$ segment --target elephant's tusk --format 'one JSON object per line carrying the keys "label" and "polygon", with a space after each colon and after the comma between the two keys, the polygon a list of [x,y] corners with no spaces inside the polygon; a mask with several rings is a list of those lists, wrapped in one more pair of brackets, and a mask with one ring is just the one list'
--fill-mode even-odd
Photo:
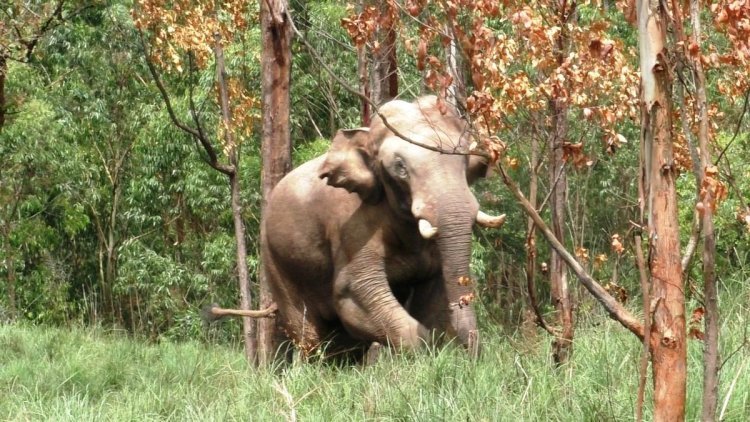
{"label": "elephant's tusk", "polygon": [[419,231],[421,235],[424,239],[429,239],[433,237],[437,234],[438,228],[432,226],[430,222],[424,219],[419,219],[418,224]]}
{"label": "elephant's tusk", "polygon": [[503,225],[507,216],[504,214],[497,216],[492,216],[487,214],[480,210],[479,210],[477,214],[476,220],[477,224],[483,227],[490,228],[498,228]]}

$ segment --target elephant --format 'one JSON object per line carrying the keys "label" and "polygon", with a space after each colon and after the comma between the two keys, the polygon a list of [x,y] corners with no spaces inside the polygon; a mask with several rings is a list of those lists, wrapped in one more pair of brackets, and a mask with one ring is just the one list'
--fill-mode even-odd
{"label": "elephant", "polygon": [[481,211],[468,185],[487,173],[488,161],[480,156],[466,154],[471,140],[467,124],[455,110],[439,105],[436,96],[426,96],[411,102],[393,100],[382,105],[369,127],[338,131],[326,153],[294,169],[279,182],[269,195],[261,232],[261,255],[271,293],[278,308],[278,323],[302,352],[310,353],[326,343],[325,352],[332,354],[355,350],[359,353],[375,342],[413,350],[437,338],[454,339],[469,349],[478,339],[476,316],[471,304],[472,287],[468,285],[473,224],[498,228],[506,216],[491,217]]}

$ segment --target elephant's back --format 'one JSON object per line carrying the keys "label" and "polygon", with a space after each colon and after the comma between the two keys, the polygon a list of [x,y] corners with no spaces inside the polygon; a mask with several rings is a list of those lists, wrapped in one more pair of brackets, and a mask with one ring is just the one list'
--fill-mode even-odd
{"label": "elephant's back", "polygon": [[349,194],[343,189],[335,188],[327,185],[325,180],[318,177],[318,171],[325,159],[325,154],[301,165],[290,172],[278,183],[269,196],[266,212],[268,221],[272,222],[281,221],[287,223],[294,222],[298,224],[309,223],[323,224],[336,218],[334,214],[347,213],[358,205],[359,199],[356,194]]}
{"label": "elephant's back", "polygon": [[328,302],[332,295],[331,288],[333,273],[333,264],[331,254],[331,237],[330,226],[335,214],[347,208],[347,199],[341,200],[340,195],[349,195],[342,189],[332,188],[318,177],[318,170],[325,157],[321,156],[298,167],[284,177],[277,185],[269,197],[265,215],[262,246],[264,263],[271,268],[273,273],[271,283],[275,296],[284,296],[284,305],[295,306],[312,299],[312,303],[305,303],[309,312],[316,309],[314,313],[323,318],[333,318],[333,304]]}
{"label": "elephant's back", "polygon": [[272,191],[268,200],[268,207],[274,209],[286,203],[293,202],[302,204],[310,201],[312,197],[311,193],[318,189],[323,183],[317,176],[317,170],[320,166],[325,156],[320,156],[305,163],[294,169],[282,178]]}
{"label": "elephant's back", "polygon": [[265,234],[268,244],[273,247],[280,248],[286,253],[290,247],[297,245],[301,247],[309,247],[321,235],[320,228],[320,211],[316,210],[320,188],[326,184],[317,177],[317,169],[322,161],[320,156],[296,168],[285,176],[275,187],[269,196],[267,206],[265,210]]}

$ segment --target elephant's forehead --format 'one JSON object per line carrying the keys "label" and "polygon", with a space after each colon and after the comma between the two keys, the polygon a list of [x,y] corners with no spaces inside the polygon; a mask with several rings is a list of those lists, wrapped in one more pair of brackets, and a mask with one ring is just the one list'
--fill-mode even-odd
{"label": "elephant's forehead", "polygon": [[[426,148],[420,146],[404,140],[396,136],[390,136],[385,140],[380,149],[379,156],[384,163],[391,162],[397,155],[405,158],[412,168],[416,167],[431,166],[429,163],[440,163],[440,167],[447,168],[462,169],[465,164],[465,156],[458,154],[445,154]],[[455,151],[454,143],[440,145],[436,144],[433,139],[427,138],[411,139],[415,142],[423,143],[432,146],[439,147],[447,151]]]}
{"label": "elephant's forehead", "polygon": [[[383,143],[395,144],[397,149],[408,148],[402,144],[410,142],[425,145],[431,148],[437,148],[448,151],[455,151],[462,146],[466,124],[453,113],[448,111],[441,111],[437,104],[437,98],[433,96],[428,96],[411,103],[396,100],[387,103],[380,109],[381,113],[373,120],[371,136]],[[425,149],[417,146],[423,154]]]}

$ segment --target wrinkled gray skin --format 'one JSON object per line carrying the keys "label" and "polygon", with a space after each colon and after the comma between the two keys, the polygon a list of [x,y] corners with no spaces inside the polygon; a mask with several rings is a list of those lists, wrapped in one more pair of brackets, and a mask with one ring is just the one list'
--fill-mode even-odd
{"label": "wrinkled gray skin", "polygon": [[[479,205],[469,188],[469,182],[486,173],[486,163],[477,157],[453,154],[441,154],[412,144],[396,136],[376,117],[369,129],[338,131],[327,154],[303,164],[287,175],[270,194],[265,222],[263,257],[282,326],[293,341],[305,351],[312,351],[328,340],[327,351],[334,353],[364,347],[374,341],[407,348],[415,348],[441,334],[468,346],[471,331],[476,332],[477,326],[473,308],[457,302],[472,289],[458,284],[459,277],[469,276],[472,231]],[[444,116],[437,110],[434,97],[426,97],[411,103],[393,100],[380,108],[391,126],[411,140],[449,150],[466,149],[469,139],[464,122],[451,111]],[[418,219],[427,220],[438,232],[426,240],[418,228]]]}

